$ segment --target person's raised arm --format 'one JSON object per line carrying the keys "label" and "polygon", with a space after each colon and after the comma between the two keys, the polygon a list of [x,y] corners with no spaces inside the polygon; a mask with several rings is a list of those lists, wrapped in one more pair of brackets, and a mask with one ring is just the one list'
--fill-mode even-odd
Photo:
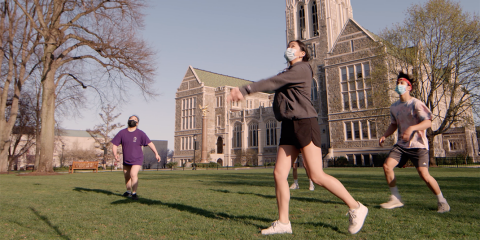
{"label": "person's raised arm", "polygon": [[409,141],[413,133],[413,132],[418,131],[425,130],[431,127],[431,125],[432,121],[429,119],[427,119],[415,125],[413,125],[407,128],[401,136],[404,141]]}

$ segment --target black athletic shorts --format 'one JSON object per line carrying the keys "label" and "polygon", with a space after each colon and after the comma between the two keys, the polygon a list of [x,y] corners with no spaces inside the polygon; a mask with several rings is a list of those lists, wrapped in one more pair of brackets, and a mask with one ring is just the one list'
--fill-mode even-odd
{"label": "black athletic shorts", "polygon": [[281,127],[281,134],[280,141],[279,145],[292,145],[299,149],[303,148],[312,142],[318,147],[321,147],[321,140],[320,129],[316,118],[306,118],[308,119],[288,120],[283,120]]}
{"label": "black athletic shorts", "polygon": [[398,163],[396,167],[400,168],[404,166],[407,162],[409,158],[416,168],[421,167],[429,167],[429,150],[428,150],[424,148],[409,148],[411,149],[401,147],[395,144],[393,148],[390,152],[388,157],[391,158],[395,159]]}

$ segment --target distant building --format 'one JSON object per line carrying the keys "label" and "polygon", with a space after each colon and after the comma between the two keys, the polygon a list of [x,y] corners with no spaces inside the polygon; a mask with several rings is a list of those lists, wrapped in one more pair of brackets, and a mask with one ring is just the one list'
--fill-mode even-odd
{"label": "distant building", "polygon": [[159,163],[155,157],[155,155],[151,149],[147,146],[143,148],[144,160],[143,168],[145,169],[149,169],[166,168],[167,161],[168,147],[168,141],[164,140],[151,140],[161,158],[161,160]]}
{"label": "distant building", "polygon": [[[54,145],[53,166],[55,167],[68,166],[72,164],[72,161],[98,161],[100,167],[103,160],[103,156],[104,152],[99,144],[95,142],[95,141],[87,131],[83,130],[76,130],[65,129],[56,132]],[[33,167],[35,160],[35,145],[33,145],[28,152],[17,159],[10,167],[11,170],[16,170],[25,169],[29,166]],[[153,140],[158,152],[161,153],[166,151],[167,141]],[[114,165],[113,156],[108,156],[106,166],[110,166]],[[117,168],[123,168],[121,163],[117,165]],[[120,159],[123,159],[123,154],[120,154]],[[147,150],[143,150],[148,153],[149,146]],[[20,144],[23,145],[22,141]]]}

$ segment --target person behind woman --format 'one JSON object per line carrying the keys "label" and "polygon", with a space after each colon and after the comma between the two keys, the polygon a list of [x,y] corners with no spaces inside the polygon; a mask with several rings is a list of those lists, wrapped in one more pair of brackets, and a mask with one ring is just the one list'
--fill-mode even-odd
{"label": "person behind woman", "polygon": [[318,115],[311,101],[311,85],[313,73],[308,61],[309,55],[305,44],[298,40],[289,42],[285,57],[289,63],[289,67],[281,73],[273,77],[238,88],[231,89],[228,101],[239,101],[244,100],[246,95],[256,92],[275,91],[273,108],[276,119],[282,121],[281,134],[274,171],[275,187],[279,217],[270,227],[261,231],[263,235],[287,233],[293,233],[289,219],[289,208],[290,192],[287,179],[291,166],[301,151],[304,159],[304,165],[313,182],[325,188],[343,201],[349,208],[350,222],[348,230],[352,234],[357,233],[362,227],[368,212],[367,208],[353,198],[340,181],[324,172],[322,168],[320,141],[320,131],[317,120]]}

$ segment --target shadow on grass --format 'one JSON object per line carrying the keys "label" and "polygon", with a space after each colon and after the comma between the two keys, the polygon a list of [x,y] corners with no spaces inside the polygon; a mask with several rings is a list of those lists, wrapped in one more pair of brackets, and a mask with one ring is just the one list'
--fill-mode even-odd
{"label": "shadow on grass", "polygon": [[70,239],[61,232],[58,227],[52,224],[47,217],[41,215],[35,208],[31,207],[30,208],[30,209],[38,218],[46,223],[50,228],[54,229],[59,236],[64,239]]}
{"label": "shadow on grass", "polygon": [[[314,198],[294,197],[291,196],[290,199],[293,200],[303,202],[314,202],[328,204],[341,204],[343,205],[345,203],[338,201],[327,201],[321,200]],[[245,195],[252,195],[265,198],[268,199],[274,199],[277,197],[274,195],[267,195],[255,193],[243,192],[232,192],[228,190],[213,189],[209,189],[212,191],[224,193],[231,193]]]}
{"label": "shadow on grass", "polygon": [[123,198],[123,195],[121,194],[114,193],[110,191],[99,189],[92,189],[77,187],[76,188],[75,186],[74,191],[83,192],[81,191],[91,192],[102,193],[108,195],[122,196]]}
{"label": "shadow on grass", "polygon": [[[164,206],[181,211],[183,211],[202,216],[213,219],[222,220],[231,220],[240,222],[251,225],[262,229],[266,225],[260,225],[248,222],[249,221],[238,221],[241,220],[253,220],[265,222],[269,223],[275,221],[267,218],[261,218],[254,216],[237,216],[225,213],[219,212],[214,212],[207,210],[183,204],[163,202],[158,200],[153,200],[139,197],[139,199],[134,201],[128,198],[112,202],[112,204],[125,204],[135,202],[142,204],[151,205],[159,205]],[[106,190],[94,189],[89,189],[85,188],[75,187],[74,191],[85,192],[91,192],[120,196],[123,198],[123,196]]]}

